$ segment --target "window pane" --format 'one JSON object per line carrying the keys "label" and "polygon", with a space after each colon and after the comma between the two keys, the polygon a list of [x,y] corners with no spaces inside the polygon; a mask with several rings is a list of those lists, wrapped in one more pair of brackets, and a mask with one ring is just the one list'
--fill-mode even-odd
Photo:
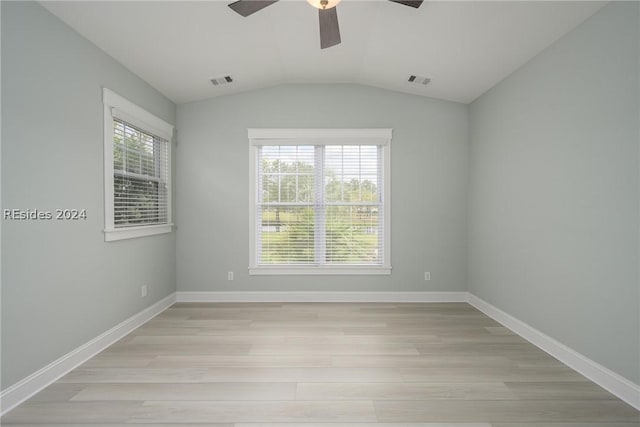
{"label": "window pane", "polygon": [[155,169],[154,164],[155,160],[154,151],[154,137],[147,134],[141,133],[141,143],[140,147],[141,155],[141,174],[148,176],[155,176]]}
{"label": "window pane", "polygon": [[114,154],[114,170],[121,171],[124,169],[124,124],[119,122],[114,122],[114,136],[113,140]]}
{"label": "window pane", "polygon": [[265,203],[274,202],[278,202],[280,198],[279,195],[279,190],[280,186],[279,181],[279,176],[274,174],[270,174],[262,176],[262,201]]}
{"label": "window pane", "polygon": [[114,224],[115,228],[155,224],[167,223],[169,210],[168,201],[167,181],[169,174],[169,154],[168,141],[161,139],[118,120],[114,120]]}
{"label": "window pane", "polygon": [[325,191],[325,201],[330,202],[378,202],[379,198],[378,191],[378,174],[379,166],[377,146],[325,146],[325,177],[324,181]]}
{"label": "window pane", "polygon": [[380,263],[382,258],[380,224],[379,211],[378,207],[348,205],[350,206],[330,206],[326,208],[326,262],[342,264],[375,264]]}
{"label": "window pane", "polygon": [[164,220],[162,211],[160,208],[160,202],[164,198],[162,192],[167,190],[164,186],[160,186],[158,182],[151,181],[119,175],[114,175],[114,222],[119,226],[133,226],[160,222]]}
{"label": "window pane", "polygon": [[126,172],[141,173],[140,160],[140,132],[130,127],[125,126],[124,139],[125,158]]}
{"label": "window pane", "polygon": [[262,199],[263,203],[276,202],[286,203],[305,202],[312,202],[314,198],[315,151],[313,146],[267,146],[261,148],[260,161],[262,173]]}
{"label": "window pane", "polygon": [[280,264],[313,263],[315,258],[314,251],[314,213],[312,208],[304,206],[280,206],[263,208],[259,213],[260,220],[259,237],[261,244],[261,248],[258,261],[262,264]]}

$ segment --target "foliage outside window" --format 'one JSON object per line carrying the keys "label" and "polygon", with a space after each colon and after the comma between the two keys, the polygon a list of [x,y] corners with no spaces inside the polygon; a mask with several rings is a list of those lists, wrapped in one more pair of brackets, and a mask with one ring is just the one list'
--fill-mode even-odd
{"label": "foliage outside window", "polygon": [[[289,273],[308,274],[386,274],[390,273],[389,252],[389,211],[385,203],[388,199],[388,156],[390,131],[382,133],[388,138],[380,138],[382,130],[342,130],[348,136],[357,131],[359,136],[373,134],[368,138],[340,138],[341,130],[288,130],[293,135],[302,132],[303,136],[282,139],[272,138],[253,138],[254,162],[252,195],[253,201],[251,274],[285,274]],[[308,138],[316,133],[320,138]]]}

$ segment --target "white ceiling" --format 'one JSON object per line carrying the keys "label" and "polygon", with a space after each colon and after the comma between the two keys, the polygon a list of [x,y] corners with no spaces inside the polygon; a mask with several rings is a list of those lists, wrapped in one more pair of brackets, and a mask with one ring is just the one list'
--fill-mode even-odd
{"label": "white ceiling", "polygon": [[[43,6],[176,103],[180,104],[216,96],[286,83],[319,82],[356,83],[448,100],[469,103],[602,7],[606,2],[584,1],[425,1],[419,10],[386,1],[343,0],[337,8],[342,40],[340,45],[322,51],[319,46],[318,12],[303,0],[279,1],[246,19],[229,9],[226,1],[118,1],[112,2],[84,1],[42,2]],[[427,87],[406,82],[411,74],[433,78]],[[231,84],[215,87],[208,80],[230,74],[235,81]]]}

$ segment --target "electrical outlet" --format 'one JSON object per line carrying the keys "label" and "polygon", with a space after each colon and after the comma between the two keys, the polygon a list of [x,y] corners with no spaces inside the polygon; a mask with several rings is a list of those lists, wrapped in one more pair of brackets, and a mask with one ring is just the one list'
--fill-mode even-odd
{"label": "electrical outlet", "polygon": [[425,281],[429,281],[431,279],[430,272],[424,272],[424,279]]}
{"label": "electrical outlet", "polygon": [[147,285],[143,285],[142,287],[141,285],[141,297],[146,297],[148,293],[148,289]]}
{"label": "electrical outlet", "polygon": [[228,281],[233,281],[234,279],[234,273],[233,271],[229,271],[228,274]]}

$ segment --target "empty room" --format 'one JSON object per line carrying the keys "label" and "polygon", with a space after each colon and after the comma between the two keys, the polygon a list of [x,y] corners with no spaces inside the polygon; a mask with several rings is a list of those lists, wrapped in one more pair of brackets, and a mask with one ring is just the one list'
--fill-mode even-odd
{"label": "empty room", "polygon": [[640,427],[640,1],[444,1],[360,0],[116,1],[2,1],[1,6],[1,418],[2,426],[311,427]]}

